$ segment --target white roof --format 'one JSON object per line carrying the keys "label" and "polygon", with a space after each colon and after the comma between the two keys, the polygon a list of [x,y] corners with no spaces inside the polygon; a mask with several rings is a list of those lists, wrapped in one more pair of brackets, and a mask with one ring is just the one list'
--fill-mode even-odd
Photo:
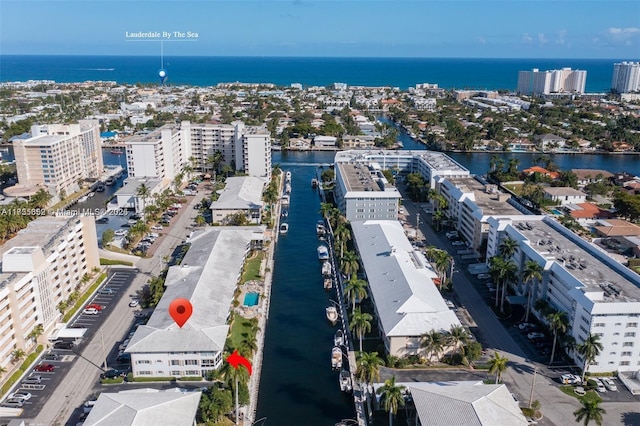
{"label": "white roof", "polygon": [[211,204],[211,209],[214,210],[220,209],[224,210],[247,209],[258,209],[263,206],[262,195],[264,186],[267,182],[267,179],[249,176],[231,177],[227,178],[225,187],[220,195],[219,199]]}
{"label": "white roof", "polygon": [[[227,320],[245,255],[256,230],[254,227],[219,227],[196,232],[190,239],[191,245],[181,264],[170,267],[165,281],[166,289],[153,314],[146,325],[139,326],[126,349],[130,353],[189,351],[219,351],[223,350],[228,330]],[[176,298],[189,299],[193,307],[193,314],[182,328],[177,325],[168,313],[169,304]]]}
{"label": "white roof", "polygon": [[144,388],[114,393],[101,393],[83,424],[87,426],[147,426],[156,425],[193,426],[201,394],[201,392],[181,392],[176,388],[162,391],[155,389]]}
{"label": "white roof", "polygon": [[[503,384],[497,385],[471,381],[455,382],[420,382],[396,383],[406,387],[410,392],[416,407],[418,417],[421,424],[433,426],[516,426],[528,424],[518,405],[512,397],[507,387]],[[373,387],[383,386],[379,384]]]}
{"label": "white roof", "polygon": [[433,281],[437,276],[424,256],[419,252],[414,250],[406,236],[399,221],[370,220],[372,221],[351,223],[359,254],[360,254],[379,317],[386,336],[417,336],[432,330],[447,331],[454,325],[461,325],[455,314],[448,308]]}

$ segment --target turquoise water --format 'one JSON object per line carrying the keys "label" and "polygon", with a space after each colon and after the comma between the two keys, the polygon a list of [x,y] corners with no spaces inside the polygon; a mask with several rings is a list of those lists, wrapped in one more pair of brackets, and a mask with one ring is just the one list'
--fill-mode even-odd
{"label": "turquoise water", "polygon": [[556,209],[552,209],[550,210],[554,215],[561,216],[564,214],[564,213]]}
{"label": "turquoise water", "polygon": [[244,300],[243,304],[249,307],[257,305],[259,300],[259,293],[250,292],[245,294]]}

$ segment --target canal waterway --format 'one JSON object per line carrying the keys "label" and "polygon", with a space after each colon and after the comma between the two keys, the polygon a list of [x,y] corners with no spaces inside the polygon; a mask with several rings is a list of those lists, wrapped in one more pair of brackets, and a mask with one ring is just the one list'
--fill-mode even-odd
{"label": "canal waterway", "polygon": [[333,346],[333,337],[337,327],[331,326],[326,319],[325,309],[335,297],[335,290],[325,293],[316,249],[318,245],[315,226],[320,216],[320,200],[318,191],[311,188],[311,179],[316,176],[318,165],[293,165],[302,160],[307,163],[317,163],[314,155],[299,156],[283,153],[274,164],[281,163],[283,170],[292,172],[292,191],[288,217],[281,220],[289,224],[289,233],[280,236],[275,252],[270,314],[267,325],[256,419],[266,417],[266,426],[306,425],[331,426],[341,419],[355,417],[353,401],[349,394],[342,393],[339,388],[338,373],[331,370],[331,350]]}

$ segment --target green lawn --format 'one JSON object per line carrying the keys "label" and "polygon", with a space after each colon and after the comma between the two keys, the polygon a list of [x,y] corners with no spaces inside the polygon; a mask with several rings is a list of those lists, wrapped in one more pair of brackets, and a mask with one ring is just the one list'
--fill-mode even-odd
{"label": "green lawn", "polygon": [[242,278],[242,283],[252,280],[261,280],[260,271],[260,266],[265,253],[261,252],[256,252],[251,258],[247,259]]}
{"label": "green lawn", "polygon": [[600,401],[602,400],[597,393],[593,390],[587,390],[586,395],[582,396],[578,396],[574,391],[574,386],[570,385],[560,386],[560,390],[567,395],[575,397],[579,400]]}
{"label": "green lawn", "polygon": [[101,273],[97,278],[93,285],[90,286],[84,293],[75,303],[73,307],[65,314],[63,318],[63,322],[68,322],[71,317],[82,307],[90,296],[96,289],[107,277],[107,273]]}
{"label": "green lawn", "polygon": [[227,339],[226,344],[227,348],[229,348],[231,352],[239,347],[244,338],[250,331],[250,320],[236,315],[234,319],[233,323],[230,329],[230,333]]}

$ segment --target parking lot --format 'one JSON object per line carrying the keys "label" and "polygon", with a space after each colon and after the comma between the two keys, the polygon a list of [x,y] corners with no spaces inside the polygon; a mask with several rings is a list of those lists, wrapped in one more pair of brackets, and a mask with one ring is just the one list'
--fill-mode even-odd
{"label": "parking lot", "polygon": [[[22,406],[8,405],[14,408],[23,408],[22,418],[29,418],[34,417],[43,409],[46,402],[53,394],[61,383],[65,382],[65,377],[73,365],[81,359],[87,342],[91,341],[104,321],[113,312],[113,306],[124,296],[125,298],[134,275],[134,271],[125,269],[114,269],[105,284],[86,302],[86,306],[93,305],[101,307],[98,314],[85,314],[81,308],[78,314],[68,323],[67,328],[78,329],[86,329],[82,339],[75,339],[63,338],[49,342],[42,354],[39,366],[49,365],[53,367],[39,367],[41,369],[50,371],[38,371],[32,370],[11,393],[17,392],[30,394],[29,398],[23,401]],[[104,340],[105,352],[112,352],[113,341]],[[96,371],[103,366],[93,364]],[[7,406],[5,401],[10,398],[5,398],[2,405]],[[133,311],[130,320],[134,321]],[[119,345],[115,344],[116,352]],[[85,357],[84,361],[88,361]]]}

